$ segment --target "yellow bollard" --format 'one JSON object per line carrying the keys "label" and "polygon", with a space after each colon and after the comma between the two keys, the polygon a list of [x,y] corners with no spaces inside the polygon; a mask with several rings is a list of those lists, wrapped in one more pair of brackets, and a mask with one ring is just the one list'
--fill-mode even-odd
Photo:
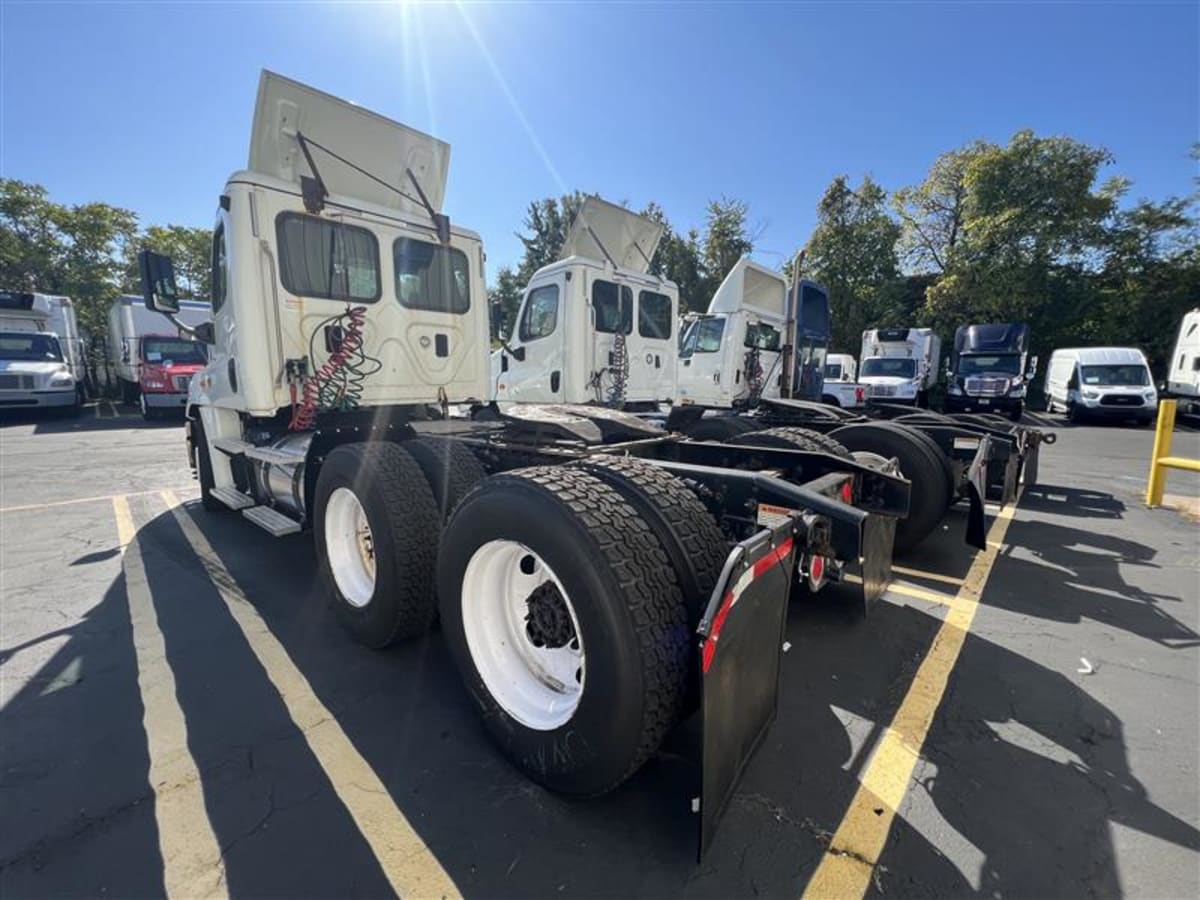
{"label": "yellow bollard", "polygon": [[1170,456],[1176,415],[1177,400],[1160,400],[1158,417],[1147,489],[1146,501],[1149,506],[1161,506],[1169,467],[1161,463],[1163,459]]}

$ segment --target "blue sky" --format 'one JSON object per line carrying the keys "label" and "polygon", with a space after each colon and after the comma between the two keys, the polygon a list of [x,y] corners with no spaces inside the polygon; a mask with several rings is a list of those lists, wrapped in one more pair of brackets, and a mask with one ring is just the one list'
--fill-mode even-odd
{"label": "blue sky", "polygon": [[576,188],[637,206],[656,199],[679,229],[702,225],[705,202],[723,194],[749,202],[760,261],[776,265],[808,236],[820,194],[833,175],[870,173],[888,189],[919,181],[937,153],[978,137],[1001,142],[1023,126],[1107,146],[1116,158],[1108,172],[1133,178],[1135,197],[1189,193],[1196,168],[1187,151],[1200,136],[1200,3],[905,3],[468,5],[362,4],[23,3],[0,0],[0,175],[42,183],[59,202],[104,201],[136,210],[144,223],[210,224],[224,177],[245,164],[258,72],[266,66],[446,139],[453,146],[446,210],[454,220],[483,234],[490,273],[521,256],[515,232],[531,199]]}

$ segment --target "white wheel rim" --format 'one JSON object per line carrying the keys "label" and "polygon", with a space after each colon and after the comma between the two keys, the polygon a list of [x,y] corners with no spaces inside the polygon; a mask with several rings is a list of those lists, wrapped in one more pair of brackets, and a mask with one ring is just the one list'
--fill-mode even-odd
{"label": "white wheel rim", "polygon": [[[493,540],[476,549],[467,565],[462,584],[462,618],[467,645],[476,669],[492,697],[510,716],[529,728],[544,731],[556,729],[572,719],[582,697],[586,676],[585,651],[577,615],[558,576],[534,551],[515,541]],[[553,585],[570,621],[573,638],[561,646],[537,646],[530,632],[530,594],[547,583]]]}
{"label": "white wheel rim", "polygon": [[369,603],[375,588],[376,569],[374,539],[363,507],[351,489],[340,486],[331,494],[326,506],[324,527],[327,558],[337,587],[345,600],[360,609]]}

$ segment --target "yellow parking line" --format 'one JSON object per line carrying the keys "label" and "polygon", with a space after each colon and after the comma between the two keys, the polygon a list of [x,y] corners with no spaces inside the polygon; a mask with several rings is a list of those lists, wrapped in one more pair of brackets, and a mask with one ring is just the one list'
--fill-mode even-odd
{"label": "yellow parking line", "polygon": [[189,750],[186,720],[177,700],[175,680],[169,663],[127,498],[114,496],[112,502],[117,525],[137,668],[149,762],[148,780],[155,794],[155,815],[167,897],[226,897],[222,853],[206,811],[200,774]]}
{"label": "yellow parking line", "polygon": [[[157,488],[152,490],[125,493],[121,494],[95,496],[42,503],[20,505],[0,508],[0,514],[23,511],[35,510],[93,502],[106,501],[114,502],[119,499],[152,494],[160,494],[163,489]],[[196,485],[189,485],[174,489],[184,491],[194,489]]]}
{"label": "yellow parking line", "polygon": [[363,758],[240,588],[194,521],[173,493],[166,491],[161,494],[192,547],[303,736],[329,778],[337,794],[366,839],[394,890],[402,897],[445,897],[461,895],[456,885],[396,805],[388,791],[367,761]]}
{"label": "yellow parking line", "polygon": [[989,529],[987,549],[977,555],[887,731],[883,734],[846,813],[804,892],[804,898],[861,898],[866,893],[895,816],[911,782],[913,770],[973,620],[982,593],[1014,513],[1015,503],[1002,510]]}
{"label": "yellow parking line", "polygon": [[963,579],[932,572],[892,564],[892,571],[900,574],[927,580],[950,584],[957,586],[963,585]]}

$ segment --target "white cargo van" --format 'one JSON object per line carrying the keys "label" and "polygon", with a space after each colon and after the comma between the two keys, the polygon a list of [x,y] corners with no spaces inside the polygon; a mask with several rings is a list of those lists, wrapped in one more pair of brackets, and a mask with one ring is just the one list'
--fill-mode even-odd
{"label": "white cargo van", "polygon": [[1101,347],[1097,348],[1066,348],[1055,350],[1049,363],[1044,389],[1048,412],[1064,412],[1076,423],[1088,417],[1111,419],[1132,419],[1145,426],[1156,417],[1158,398],[1145,357],[1141,351],[1134,348]]}
{"label": "white cargo van", "polygon": [[1178,401],[1179,412],[1186,414],[1200,414],[1200,308],[1187,312],[1183,317],[1175,346],[1169,362],[1170,367],[1167,379],[1167,392]]}

